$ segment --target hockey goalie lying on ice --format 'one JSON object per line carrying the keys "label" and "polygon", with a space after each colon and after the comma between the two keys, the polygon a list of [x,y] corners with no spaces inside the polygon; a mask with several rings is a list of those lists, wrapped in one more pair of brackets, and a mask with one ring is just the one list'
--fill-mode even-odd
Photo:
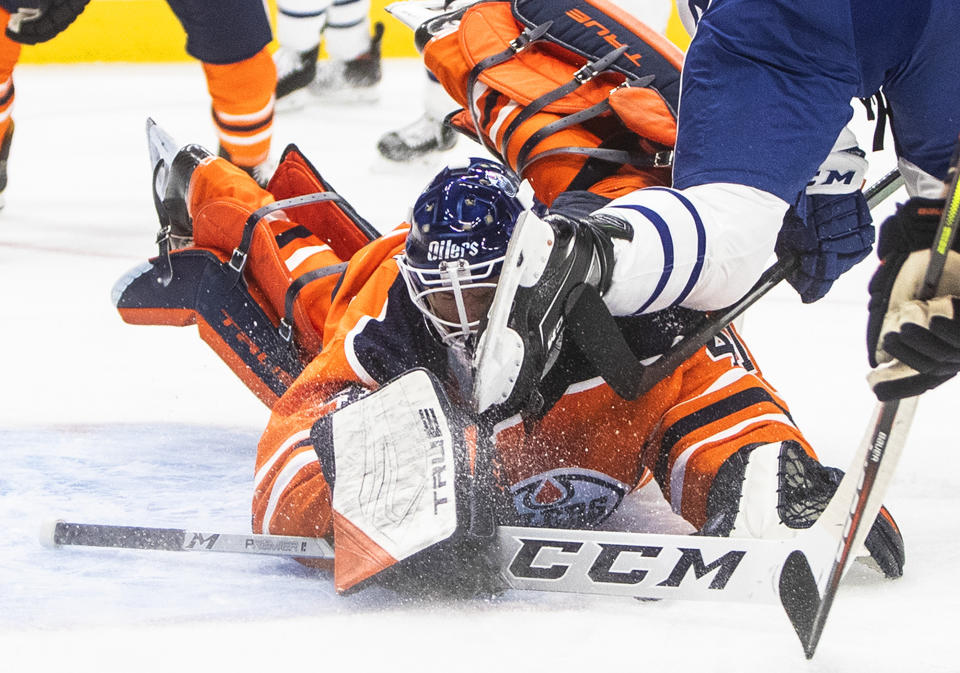
{"label": "hockey goalie lying on ice", "polygon": [[[485,85],[485,118],[460,120],[509,163],[478,159],[442,170],[416,198],[408,221],[379,237],[291,145],[266,190],[228,163],[193,144],[180,149],[153,122],[148,122],[157,211],[161,222],[160,254],[119,281],[113,295],[122,318],[134,324],[199,325],[201,335],[273,413],[258,447],[253,502],[253,531],[332,538],[336,549],[334,579],[340,591],[372,578],[422,581],[467,593],[488,587],[482,549],[493,524],[581,528],[628,526],[642,519],[636,494],[653,479],[673,509],[703,535],[783,538],[813,524],[837,487],[840,471],[822,465],[734,328],[729,327],[639,399],[620,399],[571,340],[560,339],[533,399],[522,407],[479,416],[472,411],[470,356],[501,270],[505,247],[518,218],[563,218],[591,211],[624,190],[668,183],[669,169],[659,165],[670,150],[680,54],[641,25],[617,13],[627,49],[611,61],[609,44],[570,47],[571,35],[540,34],[543,49],[504,81],[523,75],[524,98]],[[467,10],[460,25],[468,28],[481,19],[499,30],[464,34],[458,48],[472,55],[454,78],[455,60],[448,55],[441,82],[477,91],[469,63],[501,51],[523,29],[506,3],[485,3]],[[702,316],[684,308],[616,320],[638,358],[660,354]],[[870,553],[888,578],[903,573],[903,541],[889,513],[882,509],[866,542]],[[589,58],[603,86],[581,85],[574,76]],[[624,120],[615,96],[640,102]],[[449,50],[457,44],[437,37],[425,47],[429,64],[434,44]],[[592,234],[602,244],[619,231],[599,227]],[[643,51],[640,68],[622,56]],[[598,116],[574,115],[593,107]]]}

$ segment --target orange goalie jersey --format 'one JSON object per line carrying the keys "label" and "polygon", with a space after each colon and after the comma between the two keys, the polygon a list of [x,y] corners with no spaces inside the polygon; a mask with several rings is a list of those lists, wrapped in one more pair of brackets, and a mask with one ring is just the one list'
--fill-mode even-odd
{"label": "orange goalie jersey", "polygon": [[[707,493],[720,463],[744,446],[793,439],[811,451],[790,419],[786,405],[764,379],[737,334],[729,328],[646,395],[632,402],[620,398],[574,351],[564,351],[544,383],[548,410],[538,419],[524,423],[516,416],[495,428],[496,457],[503,487],[515,506],[506,516],[513,522],[534,525],[590,527],[602,523],[630,491],[653,475],[675,510],[698,528],[705,522]],[[271,421],[258,446],[252,521],[256,532],[328,536],[331,531],[330,489],[323,475],[310,431],[319,417],[414,368],[425,367],[446,384],[449,398],[463,404],[459,383],[467,370],[452,350],[440,343],[410,299],[394,258],[403,252],[406,224],[356,251],[339,277],[332,303],[326,293],[302,306],[307,320],[298,320],[297,333],[322,334],[321,349],[273,406]],[[293,222],[276,219],[254,239],[263,260],[276,260],[254,268],[259,286],[290,284],[291,259],[310,269],[313,255],[327,265],[336,260],[329,246]],[[197,167],[191,187],[191,213],[207,212],[229,192],[221,160]],[[265,192],[251,199],[252,183],[244,187],[251,207],[233,214],[221,204],[216,226],[219,233],[239,231],[224,220],[242,222],[255,207],[272,198]],[[668,345],[673,335],[660,329],[656,318],[637,318],[648,322],[630,327],[651,332],[658,347]],[[224,246],[223,259],[231,245],[197,230],[197,241]],[[282,301],[282,291],[263,292],[268,301]],[[202,216],[195,221],[200,228],[214,224]],[[295,239],[296,245],[277,245]]]}
{"label": "orange goalie jersey", "polygon": [[[564,350],[541,387],[548,402],[541,417],[524,423],[517,416],[496,426],[494,441],[501,485],[514,505],[505,515],[513,524],[588,527],[604,522],[629,492],[653,476],[674,509],[698,529],[705,522],[707,494],[720,463],[744,446],[794,439],[813,455],[779,396],[763,378],[748,350],[732,328],[728,328],[639,400],[620,399],[573,348]],[[446,385],[451,402],[464,404],[459,384],[467,368],[434,334],[410,299],[394,258],[402,253],[408,227],[403,225],[353,252],[341,274],[321,278],[321,292],[299,294],[294,329],[306,367],[279,398],[269,400],[273,414],[257,450],[253,515],[254,531],[298,535],[329,535],[331,531],[330,489],[324,478],[310,431],[319,417],[414,368],[427,368]],[[254,228],[249,265],[250,291],[273,317],[284,314],[285,291],[307,273],[339,263],[352,247],[311,233],[309,209],[303,207],[299,224],[278,214]],[[196,168],[190,187],[190,212],[194,214],[195,242],[228,261],[250,214],[274,198],[222,159],[214,159]],[[676,333],[678,316],[655,315],[624,320],[634,342],[646,342],[647,356],[668,346]],[[296,175],[305,171],[301,156],[291,156]]]}

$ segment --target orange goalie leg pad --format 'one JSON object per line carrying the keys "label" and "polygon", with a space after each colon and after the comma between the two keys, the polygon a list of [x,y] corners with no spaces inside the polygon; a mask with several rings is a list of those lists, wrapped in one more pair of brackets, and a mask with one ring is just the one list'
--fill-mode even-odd
{"label": "orange goalie leg pad", "polygon": [[[245,267],[250,292],[276,325],[287,314],[287,291],[300,276],[339,264],[343,261],[326,242],[318,238],[297,223],[289,221],[285,212],[277,211],[266,216],[256,223]],[[245,173],[221,158],[197,167],[191,180],[189,195],[189,209],[194,219],[194,238],[196,246],[216,249],[226,260],[240,243],[250,215],[256,210],[274,201],[274,196],[261,188]],[[330,304],[332,291],[340,276],[332,273],[308,284],[292,304],[292,319],[298,345],[308,358],[319,351],[322,341],[322,330]]]}
{"label": "orange goalie leg pad", "polygon": [[[333,201],[327,201],[311,204],[291,210],[288,215],[330,246],[339,257],[345,260],[350,259],[357,251],[379,235],[375,228],[355,212],[349,204]],[[281,161],[269,183],[268,190],[279,200],[313,193],[336,191],[319,173],[309,160],[304,156],[296,146],[291,144],[285,150]]]}

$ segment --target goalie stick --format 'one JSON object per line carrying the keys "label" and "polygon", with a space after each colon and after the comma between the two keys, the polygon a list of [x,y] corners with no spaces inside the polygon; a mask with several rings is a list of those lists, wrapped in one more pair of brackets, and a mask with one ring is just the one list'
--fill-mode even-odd
{"label": "goalie stick", "polygon": [[[841,531],[839,542],[827,572],[821,598],[817,576],[810,567],[809,558],[799,551],[792,553],[788,558],[780,579],[781,601],[801,641],[807,660],[813,657],[851,553],[862,544],[877,513],[902,450],[918,401],[918,397],[883,402],[876,405],[872,420],[857,452],[860,461],[857,488],[844,496],[852,503],[845,515],[838,508],[843,504],[840,487],[821,518],[827,526],[832,519]],[[960,149],[959,145],[950,169],[952,174],[945,205],[933,242],[930,259],[918,298],[926,301],[934,296],[960,221],[960,192],[958,188]]]}
{"label": "goalie stick", "polygon": [[[831,538],[815,527],[801,532],[794,538],[781,540],[501,526],[496,528],[496,561],[505,584],[512,589],[612,596],[703,601],[723,601],[774,604],[778,602],[777,584],[781,569],[794,550]],[[165,551],[218,552],[332,560],[335,552],[326,539],[266,534],[235,534],[184,529],[80,523],[61,520],[43,525],[40,542],[51,547],[73,546]]]}
{"label": "goalie stick", "polygon": [[[777,604],[776,581],[784,561],[796,547],[796,540],[768,540],[661,534],[553,529],[503,526],[496,529],[497,544],[496,555],[504,582],[513,589],[634,597],[710,601],[714,600]],[[43,526],[40,537],[45,546],[74,546],[165,551],[221,552],[332,560],[335,552],[325,539],[278,535],[234,534],[181,529],[78,523],[60,520]]]}

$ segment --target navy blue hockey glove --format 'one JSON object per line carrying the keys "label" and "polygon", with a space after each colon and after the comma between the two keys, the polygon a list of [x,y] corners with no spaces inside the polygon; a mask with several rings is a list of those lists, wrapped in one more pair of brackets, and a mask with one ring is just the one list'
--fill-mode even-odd
{"label": "navy blue hockey glove", "polygon": [[66,29],[84,10],[90,0],[3,0],[0,4],[11,13],[5,32],[7,37],[19,43],[31,45],[48,41]]}
{"label": "navy blue hockey glove", "polygon": [[787,279],[800,295],[803,303],[811,303],[825,296],[837,278],[869,255],[874,241],[874,232],[870,210],[860,190],[846,194],[804,194],[796,205],[788,210],[775,247],[777,257],[798,256],[801,264]]}
{"label": "navy blue hockey glove", "polygon": [[948,257],[936,296],[927,302],[914,299],[922,284],[929,258],[929,253],[944,205],[944,199],[913,198],[898,208],[897,212],[882,224],[877,251],[882,262],[869,284],[867,343],[870,366],[887,365],[870,373],[869,380],[880,401],[914,396],[939,385],[960,372],[960,258],[957,238]]}

